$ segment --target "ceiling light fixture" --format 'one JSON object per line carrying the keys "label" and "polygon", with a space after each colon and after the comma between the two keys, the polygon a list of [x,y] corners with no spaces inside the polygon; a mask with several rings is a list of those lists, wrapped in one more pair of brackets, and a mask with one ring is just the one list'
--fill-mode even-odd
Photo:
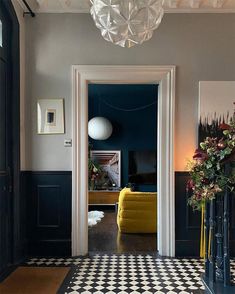
{"label": "ceiling light fixture", "polygon": [[164,13],[163,6],[163,0],[91,0],[92,5],[90,11],[96,25],[101,31],[102,36],[106,40],[122,47],[127,47],[129,48],[137,44],[141,44],[151,38],[154,30],[158,27],[161,22]]}
{"label": "ceiling light fixture", "polygon": [[88,124],[88,136],[95,140],[105,140],[109,138],[111,136],[113,129],[112,125],[109,120],[103,117],[95,117],[91,119]]}

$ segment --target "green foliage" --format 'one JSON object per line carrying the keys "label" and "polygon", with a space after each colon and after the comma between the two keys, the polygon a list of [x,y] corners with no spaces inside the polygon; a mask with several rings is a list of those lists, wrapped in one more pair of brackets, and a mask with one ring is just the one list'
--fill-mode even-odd
{"label": "green foliage", "polygon": [[215,138],[207,137],[204,141],[200,143],[200,149],[197,149],[193,157],[193,161],[189,161],[188,166],[190,173],[190,179],[187,184],[187,190],[191,195],[187,203],[192,206],[196,210],[200,210],[203,204],[215,198],[218,194],[223,192],[227,187],[233,192],[235,181],[235,174],[234,170],[228,175],[225,174],[225,169],[224,160],[228,158],[235,152],[235,119],[228,125],[223,123],[220,127],[223,131],[223,138]]}
{"label": "green foliage", "polygon": [[88,168],[89,184],[91,180],[95,180],[96,177],[101,173],[101,169],[99,165],[99,164],[92,160],[91,155],[90,157],[92,146],[93,145],[89,144],[88,157]]}

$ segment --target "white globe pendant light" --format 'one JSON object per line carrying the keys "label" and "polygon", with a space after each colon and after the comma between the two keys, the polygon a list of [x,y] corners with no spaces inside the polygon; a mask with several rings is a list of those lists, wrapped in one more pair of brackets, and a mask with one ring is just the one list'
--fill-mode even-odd
{"label": "white globe pendant light", "polygon": [[88,136],[95,140],[105,140],[109,138],[111,136],[113,129],[112,125],[109,120],[103,117],[93,117],[88,123]]}

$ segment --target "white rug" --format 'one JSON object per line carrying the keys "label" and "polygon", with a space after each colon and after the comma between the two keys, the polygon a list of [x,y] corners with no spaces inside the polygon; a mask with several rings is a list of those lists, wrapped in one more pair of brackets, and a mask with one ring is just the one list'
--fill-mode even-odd
{"label": "white rug", "polygon": [[88,212],[88,227],[91,227],[97,224],[104,216],[104,212],[100,211],[92,211]]}

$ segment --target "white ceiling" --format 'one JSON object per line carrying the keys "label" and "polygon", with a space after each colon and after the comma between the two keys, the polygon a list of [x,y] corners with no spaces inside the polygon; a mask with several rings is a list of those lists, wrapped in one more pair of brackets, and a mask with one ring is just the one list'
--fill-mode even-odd
{"label": "white ceiling", "polygon": [[[227,13],[235,13],[235,0],[164,0],[165,11],[171,13],[179,13],[186,12],[193,13],[197,12],[201,13],[205,12],[216,13],[222,12]],[[87,13],[89,12],[90,2],[89,0],[27,0],[29,4],[31,4],[36,12],[41,13]],[[25,8],[22,2],[22,0],[18,0],[24,8]]]}

